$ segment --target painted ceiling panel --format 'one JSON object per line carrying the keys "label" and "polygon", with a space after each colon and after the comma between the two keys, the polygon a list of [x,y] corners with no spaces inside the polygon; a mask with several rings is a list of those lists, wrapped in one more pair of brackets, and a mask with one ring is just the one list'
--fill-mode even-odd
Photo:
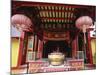
{"label": "painted ceiling panel", "polygon": [[[89,6],[79,5],[63,4],[46,3],[32,2],[34,3],[28,2],[20,2],[18,5],[18,2],[13,1],[12,7],[13,13],[14,14],[19,13],[23,13],[28,16],[31,16],[32,19],[35,19],[34,23],[35,22],[36,22],[35,25],[38,24],[40,25],[36,25],[42,27],[42,29],[48,28],[50,29],[51,27],[51,31],[54,27],[56,30],[58,25],[58,28],[63,28],[68,29],[68,28],[71,29],[70,27],[73,27],[71,28],[75,27],[75,20],[79,17],[83,15],[87,15],[92,17],[94,21],[95,19],[95,6]],[[26,7],[28,7],[33,8],[31,12],[29,12],[29,11]],[[17,11],[19,7],[21,9],[22,9],[21,11]],[[24,9],[21,8],[23,8],[24,6]],[[61,27],[60,26],[61,23]],[[84,11],[85,10],[87,11]]]}

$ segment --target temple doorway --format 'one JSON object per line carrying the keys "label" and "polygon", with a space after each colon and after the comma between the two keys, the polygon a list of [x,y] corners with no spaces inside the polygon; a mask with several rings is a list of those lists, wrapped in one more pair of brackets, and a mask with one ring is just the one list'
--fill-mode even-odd
{"label": "temple doorway", "polygon": [[59,48],[59,52],[64,53],[65,56],[67,57],[71,57],[72,56],[72,52],[70,47],[69,47],[67,42],[65,41],[48,41],[44,44],[43,49],[43,56],[41,57],[46,58],[48,58],[48,54],[54,52],[58,51],[57,50],[57,48]]}

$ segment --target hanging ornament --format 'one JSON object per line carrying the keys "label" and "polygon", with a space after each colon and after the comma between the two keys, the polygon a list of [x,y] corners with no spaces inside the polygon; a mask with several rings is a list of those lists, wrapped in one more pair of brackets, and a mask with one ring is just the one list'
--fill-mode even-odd
{"label": "hanging ornament", "polygon": [[92,17],[87,16],[83,16],[79,18],[76,20],[76,27],[81,30],[82,30],[82,31],[84,34],[84,41],[86,44],[86,36],[85,38],[86,29],[88,29],[92,24],[93,26],[92,22],[93,22],[91,18]]}
{"label": "hanging ornament", "polygon": [[11,24],[16,27],[19,31],[28,31],[28,32],[32,31],[32,23],[30,18],[22,14],[17,14],[13,16],[12,16],[11,20]]}

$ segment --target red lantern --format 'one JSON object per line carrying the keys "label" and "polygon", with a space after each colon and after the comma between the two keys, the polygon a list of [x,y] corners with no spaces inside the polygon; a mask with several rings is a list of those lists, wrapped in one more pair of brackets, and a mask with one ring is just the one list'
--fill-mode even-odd
{"label": "red lantern", "polygon": [[87,16],[83,16],[79,18],[76,20],[76,27],[83,31],[84,35],[84,41],[86,44],[86,36],[85,38],[86,29],[88,29],[92,24],[93,26],[92,22],[93,22],[91,18],[92,17]]}
{"label": "red lantern", "polygon": [[12,15],[11,21],[12,25],[14,25],[18,30],[23,31],[32,31],[32,27],[31,29],[32,25],[31,19],[26,16],[22,14],[17,14],[13,16]]}
{"label": "red lantern", "polygon": [[92,24],[92,19],[88,16],[83,16],[81,17],[76,20],[76,27],[82,30],[84,29],[88,29]]}

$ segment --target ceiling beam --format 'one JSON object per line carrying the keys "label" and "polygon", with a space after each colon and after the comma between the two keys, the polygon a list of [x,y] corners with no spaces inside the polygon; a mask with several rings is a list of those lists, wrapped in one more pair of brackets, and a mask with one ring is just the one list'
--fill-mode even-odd
{"label": "ceiling beam", "polygon": [[81,5],[73,4],[75,5],[71,4],[64,4],[56,3],[52,3],[40,2],[30,2],[32,1],[29,2],[25,1],[27,2],[23,1],[12,1],[12,4],[16,5],[14,4],[18,5],[23,6],[62,6],[67,7],[80,8],[86,8],[94,5]]}

